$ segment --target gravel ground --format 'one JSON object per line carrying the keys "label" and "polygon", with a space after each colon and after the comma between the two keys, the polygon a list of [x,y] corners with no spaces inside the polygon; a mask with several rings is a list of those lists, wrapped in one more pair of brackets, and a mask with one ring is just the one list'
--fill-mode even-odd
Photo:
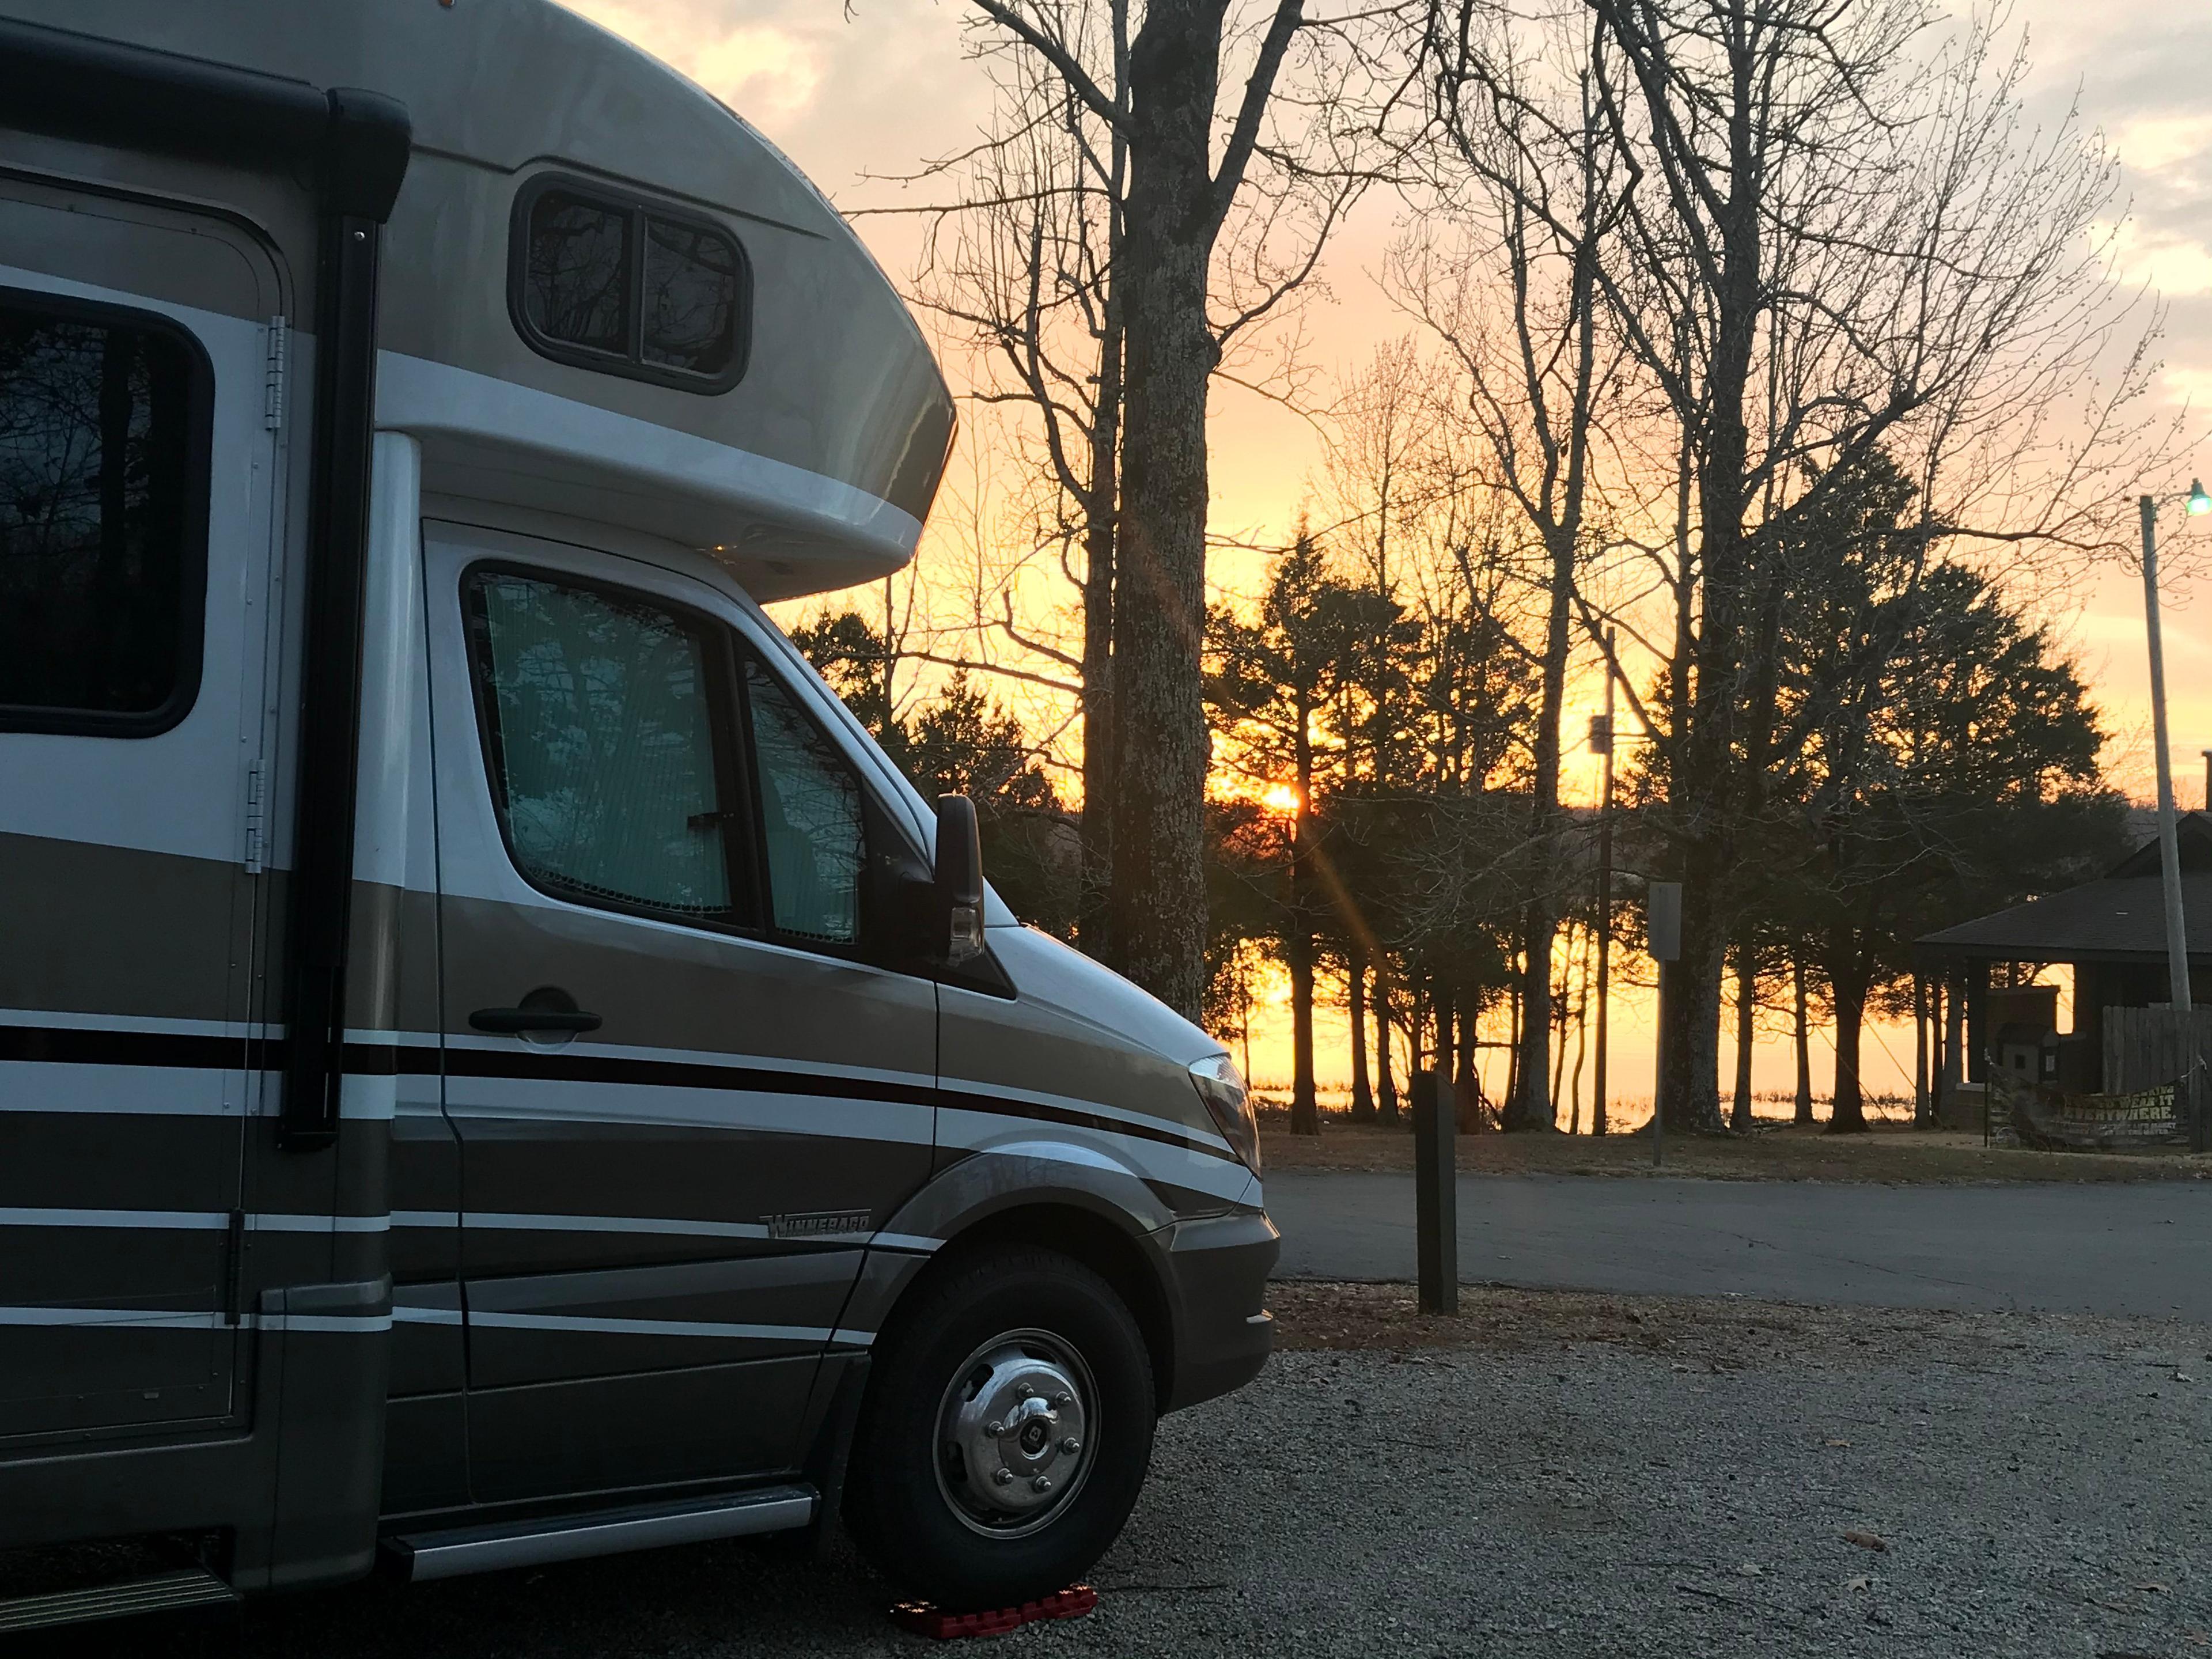
{"label": "gravel ground", "polygon": [[[1252,1389],[1164,1422],[1146,1495],[1121,1542],[1094,1576],[1103,1599],[1092,1616],[999,1639],[994,1654],[1267,1655],[2182,1656],[2212,1649],[2212,1564],[2199,1565],[2212,1491],[2212,1328],[2178,1324],[1470,1290],[1458,1320],[1416,1320],[1402,1287],[1283,1285],[1277,1298],[1286,1347]],[[816,1561],[732,1543],[398,1590],[369,1587],[260,1606],[248,1620],[245,1651],[258,1656],[861,1656],[933,1651],[884,1622],[883,1590],[839,1548]]]}

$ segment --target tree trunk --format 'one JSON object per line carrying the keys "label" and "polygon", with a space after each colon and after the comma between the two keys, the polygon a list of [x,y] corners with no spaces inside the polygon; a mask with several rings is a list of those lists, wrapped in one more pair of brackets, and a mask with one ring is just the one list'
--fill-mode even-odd
{"label": "tree trunk", "polygon": [[1731,1127],[1738,1133],[1749,1133],[1753,1122],[1752,1091],[1757,963],[1749,945],[1739,943],[1736,951],[1735,999],[1736,1025],[1735,1088]]}
{"label": "tree trunk", "polygon": [[1574,582],[1575,531],[1571,525],[1553,527],[1547,536],[1551,555],[1549,605],[1532,780],[1530,898],[1525,906],[1516,1085],[1506,1097],[1500,1126],[1508,1130],[1556,1130],[1556,1108],[1552,1091],[1548,1047],[1551,1034],[1553,952],[1558,927],[1557,878],[1560,735],[1565,675],[1571,642],[1570,599]]}
{"label": "tree trunk", "polygon": [[1314,1074],[1313,1002],[1314,997],[1314,968],[1311,937],[1294,928],[1286,950],[1291,988],[1293,1024],[1293,1085],[1290,1129],[1294,1135],[1317,1136],[1319,1132]]}
{"label": "tree trunk", "polygon": [[1112,642],[1115,503],[1118,496],[1118,424],[1121,364],[1116,303],[1109,299],[1109,343],[1101,345],[1097,415],[1092,441],[1091,501],[1086,506],[1085,544],[1086,568],[1083,590],[1082,787],[1085,794],[1080,825],[1078,941],[1087,953],[1100,960],[1113,960],[1109,931],[1113,805],[1117,793],[1113,761]]}
{"label": "tree trunk", "polygon": [[1455,1027],[1455,1012],[1449,992],[1442,982],[1431,976],[1430,1000],[1433,1010],[1434,1030],[1431,1068],[1447,1079],[1453,1076],[1456,1042],[1459,1034]]}
{"label": "tree trunk", "polygon": [[1208,382],[1218,353],[1206,315],[1210,255],[1218,223],[1211,156],[1225,0],[1153,0],[1130,52],[1130,184],[1119,290],[1124,304],[1125,384],[1121,506],[1112,630],[1114,754],[1143,760],[1117,768],[1111,832],[1110,945],[1121,971],[1188,1018],[1198,1018],[1204,978],[1203,805],[1210,748],[1200,686],[1208,485],[1206,416]]}
{"label": "tree trunk", "polygon": [[1318,1136],[1319,1130],[1315,1079],[1314,1035],[1315,944],[1305,907],[1303,813],[1291,823],[1291,852],[1287,873],[1289,892],[1285,952],[1291,986],[1293,1069],[1291,1129],[1293,1135]]}
{"label": "tree trunk", "polygon": [[1504,1097],[1510,1101],[1517,1095],[1520,1085],[1520,1066],[1522,1059],[1522,1016],[1520,981],[1517,975],[1508,994],[1509,1027],[1507,1053],[1508,1061]]}
{"label": "tree trunk", "polygon": [[[1477,1066],[1478,1052],[1474,1036],[1474,1021],[1472,1012],[1464,1018],[1465,1032],[1458,1049],[1454,1091],[1455,1125],[1458,1133],[1468,1135],[1483,1131],[1483,1098]],[[1470,994],[1464,998],[1470,1012],[1479,1004]]]}
{"label": "tree trunk", "polygon": [[1400,1100],[1395,1077],[1391,1051],[1394,1018],[1389,975],[1388,958],[1377,961],[1375,972],[1376,1052],[1378,1117],[1384,1125],[1395,1125],[1400,1115]]}
{"label": "tree trunk", "polygon": [[1570,1134],[1581,1133],[1581,1086],[1589,1036],[1592,942],[1586,933],[1580,958],[1581,989],[1573,1011],[1575,1037],[1574,1060],[1569,1097],[1571,1103]]}
{"label": "tree trunk", "polygon": [[1807,986],[1804,964],[1802,958],[1793,958],[1792,967],[1794,1009],[1793,1041],[1796,1070],[1793,1123],[1801,1126],[1811,1126],[1814,1121],[1811,1082]]}
{"label": "tree trunk", "polygon": [[1914,1127],[1925,1127],[1932,1122],[1931,1097],[1929,1087],[1929,1063],[1927,985],[1924,977],[1916,971],[1913,981],[1915,1038],[1915,1071]]}
{"label": "tree trunk", "polygon": [[1831,969],[1831,981],[1835,1010],[1835,1040],[1836,1057],[1834,1097],[1827,1133],[1866,1133],[1867,1128],[1860,1073],[1860,1059],[1864,1008],[1869,988],[1865,974],[1854,970],[1839,974]]}
{"label": "tree trunk", "polygon": [[[1674,994],[1668,999],[1662,1039],[1666,1062],[1665,1096],[1668,1128],[1686,1133],[1719,1133],[1724,1127],[1718,1103],[1717,1064],[1722,976],[1725,944],[1709,914],[1710,897],[1719,884],[1701,868],[1698,879],[1685,880],[1682,958],[1673,965]],[[1706,895],[1703,904],[1694,896]]]}
{"label": "tree trunk", "polygon": [[1293,1134],[1319,1134],[1313,1036],[1316,942],[1311,910],[1311,870],[1309,861],[1313,761],[1310,732],[1311,711],[1303,686],[1295,696],[1297,726],[1293,744],[1298,804],[1290,824],[1289,905],[1290,948],[1293,1009],[1293,1097],[1291,1119]]}
{"label": "tree trunk", "polygon": [[1375,1102],[1370,1079],[1367,1045],[1367,1020],[1366,964],[1364,955],[1355,940],[1349,954],[1348,986],[1352,1080],[1349,1115],[1352,1122],[1370,1123],[1375,1116]]}

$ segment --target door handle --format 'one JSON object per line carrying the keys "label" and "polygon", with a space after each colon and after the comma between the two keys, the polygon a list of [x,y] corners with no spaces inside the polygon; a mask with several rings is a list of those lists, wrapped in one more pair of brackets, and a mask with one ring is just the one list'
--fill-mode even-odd
{"label": "door handle", "polygon": [[538,1033],[575,1035],[593,1031],[603,1024],[602,1016],[580,1010],[571,994],[557,987],[540,987],[526,994],[515,1007],[477,1009],[468,1017],[471,1026],[481,1031],[505,1035]]}

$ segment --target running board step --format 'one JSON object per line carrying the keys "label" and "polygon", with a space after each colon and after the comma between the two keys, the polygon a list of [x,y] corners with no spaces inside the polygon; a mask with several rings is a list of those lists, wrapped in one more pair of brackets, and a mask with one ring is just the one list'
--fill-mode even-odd
{"label": "running board step", "polygon": [[386,1551],[404,1578],[417,1582],[519,1566],[586,1558],[668,1545],[776,1532],[804,1527],[812,1520],[820,1498],[813,1486],[793,1484],[702,1498],[690,1498],[483,1526],[395,1534],[384,1540]]}
{"label": "running board step", "polygon": [[237,1591],[218,1577],[199,1569],[187,1569],[72,1590],[27,1595],[0,1601],[0,1635],[232,1602],[240,1600]]}

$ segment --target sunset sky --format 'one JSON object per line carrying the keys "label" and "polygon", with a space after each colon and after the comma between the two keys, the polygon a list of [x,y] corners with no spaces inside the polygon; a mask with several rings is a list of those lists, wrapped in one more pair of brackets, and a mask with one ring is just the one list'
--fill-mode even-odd
{"label": "sunset sky", "polygon": [[[854,0],[849,12],[836,0],[569,0],[575,9],[676,65],[747,117],[844,208],[893,206],[919,199],[890,181],[972,141],[988,108],[988,85],[961,50],[966,0]],[[2012,30],[2027,32],[2033,113],[2053,124],[2076,103],[2086,127],[2101,132],[2120,155],[2130,216],[2118,240],[2124,280],[2154,289],[2169,309],[2160,395],[2212,415],[2212,8],[2140,0],[2025,0],[2008,14]],[[1231,387],[1216,392],[1212,418],[1214,529],[1258,543],[1283,540],[1320,471],[1320,443],[1304,418]],[[2077,657],[2114,733],[2107,763],[2133,793],[2148,795],[2150,762],[2141,582],[2118,569],[2055,603],[2050,620]],[[1357,369],[1376,345],[1410,331],[1372,277],[1397,226],[1393,204],[1374,198],[1334,246],[1323,265],[1327,291],[1306,316],[1306,359],[1325,374]],[[2166,644],[2179,796],[2185,809],[2203,805],[2203,749],[2212,746],[2212,577],[2176,582],[2166,594]],[[858,223],[895,281],[912,269],[918,241],[914,220],[871,216]],[[1648,1037],[1632,1022],[1615,1044],[1614,1064],[1626,1093],[1648,1092]],[[2186,525],[2177,510],[2165,522],[2176,555],[2212,567],[2212,519]],[[2188,487],[2190,466],[2212,472],[2212,442],[2203,444],[2175,477],[2143,481],[2142,489],[2177,494]],[[1763,1041],[1758,1066],[1762,1089],[1785,1082],[1786,1048]],[[1869,1055],[1869,1085],[1883,1087],[1880,1058]]]}

